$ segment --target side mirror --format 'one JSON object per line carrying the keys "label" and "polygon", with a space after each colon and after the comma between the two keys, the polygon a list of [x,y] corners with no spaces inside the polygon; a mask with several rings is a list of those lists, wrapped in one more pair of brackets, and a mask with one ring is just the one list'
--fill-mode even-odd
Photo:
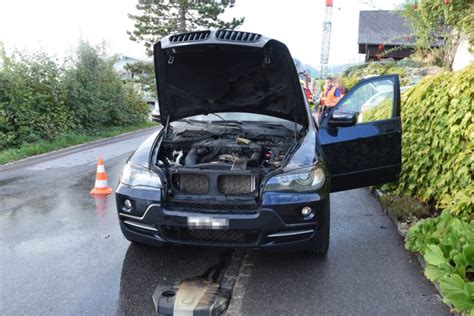
{"label": "side mirror", "polygon": [[346,127],[355,125],[357,121],[356,113],[348,111],[344,111],[336,110],[330,116],[328,121],[328,125],[334,127]]}

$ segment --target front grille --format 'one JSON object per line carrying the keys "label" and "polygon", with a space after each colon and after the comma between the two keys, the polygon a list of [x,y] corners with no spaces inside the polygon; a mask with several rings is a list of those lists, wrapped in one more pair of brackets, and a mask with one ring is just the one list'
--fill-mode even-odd
{"label": "front grille", "polygon": [[247,194],[253,192],[255,189],[255,177],[246,175],[223,175],[218,177],[218,191],[223,194],[231,195],[242,194]]}
{"label": "front grille", "polygon": [[259,232],[254,230],[221,230],[201,229],[203,230],[195,229],[190,229],[181,227],[165,226],[161,228],[164,236],[172,240],[185,242],[211,244],[222,244],[245,245],[254,245],[258,242]]}
{"label": "front grille", "polygon": [[210,35],[210,31],[197,31],[195,32],[183,33],[170,36],[169,39],[170,42],[178,43],[185,42],[189,42],[203,40],[207,39]]}
{"label": "front grille", "polygon": [[204,211],[213,212],[220,211],[237,212],[242,211],[244,212],[255,211],[258,209],[258,205],[253,203],[251,204],[217,204],[201,203],[182,201],[171,201],[165,206],[169,209],[189,211]]}
{"label": "front grille", "polygon": [[215,32],[215,37],[220,40],[230,41],[237,42],[256,42],[261,38],[260,34],[245,32],[229,30],[219,30]]}

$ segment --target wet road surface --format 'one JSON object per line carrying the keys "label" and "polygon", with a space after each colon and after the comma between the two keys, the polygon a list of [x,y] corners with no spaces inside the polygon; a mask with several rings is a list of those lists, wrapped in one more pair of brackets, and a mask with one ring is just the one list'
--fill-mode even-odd
{"label": "wet road surface", "polygon": [[[145,136],[136,137],[41,161],[37,164],[21,164],[0,172],[0,315],[48,315],[104,314],[149,315],[153,313],[152,293],[157,285],[168,287],[181,280],[198,275],[218,261],[225,250],[212,248],[168,247],[161,249],[132,245],[122,237],[118,225],[113,194],[104,198],[90,197],[89,192],[94,182],[97,156],[104,155],[110,186],[116,185],[124,162],[134,148],[144,140]],[[405,251],[402,242],[388,218],[383,214],[377,201],[365,189],[361,189],[332,195],[332,232],[330,253],[325,260],[297,253],[280,253],[256,250],[248,251],[231,306],[233,314],[255,315],[298,314],[419,314],[442,315],[448,313],[448,309],[438,299],[434,288],[422,275],[421,268],[414,257]]]}

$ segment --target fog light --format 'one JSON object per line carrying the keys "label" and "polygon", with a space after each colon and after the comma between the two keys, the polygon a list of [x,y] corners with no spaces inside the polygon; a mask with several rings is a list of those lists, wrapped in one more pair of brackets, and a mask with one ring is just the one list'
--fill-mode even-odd
{"label": "fog light", "polygon": [[308,206],[306,206],[302,208],[301,212],[304,217],[307,217],[311,215],[312,213],[312,209]]}
{"label": "fog light", "polygon": [[130,200],[126,199],[124,202],[124,207],[123,205],[122,210],[126,212],[130,212],[132,208],[132,204]]}

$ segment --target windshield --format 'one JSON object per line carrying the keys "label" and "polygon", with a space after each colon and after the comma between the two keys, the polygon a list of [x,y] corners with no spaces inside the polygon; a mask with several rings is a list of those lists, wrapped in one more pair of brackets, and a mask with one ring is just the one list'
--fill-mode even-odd
{"label": "windshield", "polygon": [[294,124],[294,122],[287,120],[267,115],[250,113],[240,112],[227,112],[223,113],[213,113],[205,115],[198,115],[185,118],[191,120],[207,122],[214,121],[233,121],[246,122],[279,123],[284,123],[288,124],[289,123]]}

